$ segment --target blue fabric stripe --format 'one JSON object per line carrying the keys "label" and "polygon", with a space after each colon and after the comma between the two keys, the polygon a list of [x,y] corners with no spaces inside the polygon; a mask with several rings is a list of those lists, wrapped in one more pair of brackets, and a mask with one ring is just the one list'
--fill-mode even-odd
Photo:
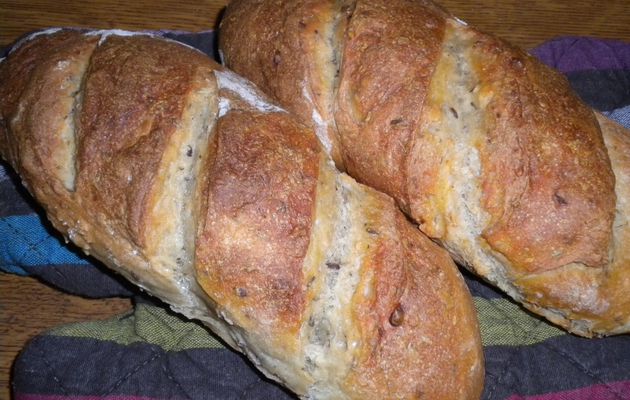
{"label": "blue fabric stripe", "polygon": [[51,236],[37,214],[28,214],[30,215],[11,216],[0,218],[0,266],[0,270],[18,274],[27,274],[22,267],[27,266],[76,265],[90,265],[84,258],[72,251],[55,236]]}
{"label": "blue fabric stripe", "polygon": [[628,106],[621,108],[608,112],[604,112],[608,117],[615,120],[626,127],[630,129],[630,104]]}

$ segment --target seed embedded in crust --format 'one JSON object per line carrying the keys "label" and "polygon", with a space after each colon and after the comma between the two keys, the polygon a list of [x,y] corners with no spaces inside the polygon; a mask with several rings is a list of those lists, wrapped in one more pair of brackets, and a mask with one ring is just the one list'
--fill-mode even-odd
{"label": "seed embedded in crust", "polygon": [[404,123],[404,119],[402,118],[397,118],[390,120],[390,126],[395,126],[400,125]]}
{"label": "seed embedded in crust", "polygon": [[553,196],[554,196],[554,201],[560,206],[564,206],[568,205],[568,202],[565,197],[561,196],[557,191]]}
{"label": "seed embedded in crust", "polygon": [[277,51],[274,53],[273,60],[273,65],[277,67],[278,66],[280,65],[281,61],[282,61],[281,56],[279,51]]}
{"label": "seed embedded in crust", "polygon": [[399,304],[394,310],[390,316],[389,321],[392,326],[399,326],[403,323],[404,319],[404,311],[401,305]]}
{"label": "seed embedded in crust", "polygon": [[455,108],[451,107],[449,107],[449,109],[452,115],[457,119],[459,118],[458,113]]}
{"label": "seed embedded in crust", "polygon": [[335,270],[339,270],[340,269],[340,265],[337,263],[331,262],[327,262],[326,265],[329,269]]}

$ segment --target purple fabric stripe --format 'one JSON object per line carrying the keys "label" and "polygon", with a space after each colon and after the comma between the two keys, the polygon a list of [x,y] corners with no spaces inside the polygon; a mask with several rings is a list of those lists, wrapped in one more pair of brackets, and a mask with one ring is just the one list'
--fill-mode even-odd
{"label": "purple fabric stripe", "polygon": [[630,381],[619,381],[595,385],[573,390],[545,394],[539,395],[527,396],[513,395],[506,400],[630,400]]}
{"label": "purple fabric stripe", "polygon": [[531,53],[547,64],[565,73],[588,70],[630,70],[630,43],[626,43],[622,41],[598,39],[583,37],[564,37],[549,41],[532,50]]}
{"label": "purple fabric stripe", "polygon": [[135,396],[113,395],[105,396],[94,396],[54,395],[32,394],[25,394],[21,393],[15,395],[15,400],[159,400],[151,397]]}

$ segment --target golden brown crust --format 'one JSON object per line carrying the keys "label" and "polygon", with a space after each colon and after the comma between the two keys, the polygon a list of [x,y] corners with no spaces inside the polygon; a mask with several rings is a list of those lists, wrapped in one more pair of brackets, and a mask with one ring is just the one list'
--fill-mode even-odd
{"label": "golden brown crust", "polygon": [[420,114],[434,66],[439,54],[444,28],[445,13],[429,2],[421,1],[408,2],[379,0],[379,1],[357,1],[347,28],[342,55],[342,65],[335,117],[341,140],[345,164],[349,174],[363,182],[396,198],[404,208],[408,208],[406,179],[401,167],[405,161],[411,136],[417,129]]}
{"label": "golden brown crust", "polygon": [[0,144],[0,150],[12,165],[33,184],[33,188],[47,188],[51,183],[59,195],[64,193],[62,178],[59,175],[60,164],[64,162],[60,155],[67,145],[62,143],[58,134],[66,116],[73,118],[72,114],[68,115],[68,111],[72,111],[74,92],[79,83],[72,80],[83,79],[83,69],[87,64],[99,38],[94,37],[87,40],[77,31],[62,31],[51,35],[45,35],[36,40],[27,41],[13,51],[10,57],[0,65],[0,96],[2,100],[0,112],[0,130],[4,130],[4,137]]}
{"label": "golden brown crust", "polygon": [[284,114],[266,114],[244,111],[232,111],[219,121],[214,138],[215,156],[213,164],[209,167],[207,208],[202,217],[206,221],[198,236],[196,260],[199,282],[209,296],[220,306],[241,311],[237,313],[239,325],[265,331],[270,335],[295,336],[301,323],[305,298],[303,283],[302,264],[309,243],[314,207],[319,157],[319,148],[316,139]]}
{"label": "golden brown crust", "polygon": [[[334,27],[333,17],[336,6],[335,1],[308,0],[300,2],[291,2],[281,5],[272,1],[252,1],[241,7],[238,0],[233,2],[223,18],[220,40],[224,56],[230,54],[223,61],[237,73],[249,76],[249,80],[266,89],[266,93],[275,100],[285,103],[290,99],[294,100],[287,109],[300,118],[302,122],[314,128],[338,167],[343,166],[337,135],[332,126],[319,126],[313,115],[314,108],[323,121],[329,121],[331,110],[326,107],[327,97],[332,98],[332,82],[322,79],[319,67],[327,63],[334,64],[334,60],[325,59],[334,56],[327,36]],[[244,24],[258,27],[255,37],[243,38],[240,27]]]}
{"label": "golden brown crust", "polygon": [[[96,187],[86,190],[85,185],[69,188],[63,184],[55,170],[43,167],[58,161],[64,161],[67,167],[87,172],[86,164],[92,167],[91,174],[101,176],[92,161],[101,165],[106,176],[109,172],[103,159],[95,160],[81,148],[74,148],[79,128],[68,121],[79,122],[87,109],[112,123],[111,127],[125,123],[125,113],[112,114],[112,109],[99,108],[105,102],[86,107],[83,103],[89,65],[99,48],[111,40],[132,41],[136,39],[108,37],[105,41],[105,32],[87,32],[76,30],[51,30],[33,34],[28,40],[16,45],[2,66],[2,78],[0,90],[8,89],[13,95],[1,98],[0,107],[3,121],[7,121],[6,139],[0,146],[2,156],[14,164],[31,192],[44,206],[52,224],[87,253],[92,254],[135,283],[171,302],[187,307],[187,300],[193,297],[179,292],[181,283],[174,281],[174,269],[162,270],[149,262],[149,257],[138,244],[143,240],[132,241],[127,228],[130,221],[115,218],[127,218],[126,210],[121,216],[103,209],[111,204],[111,200]],[[118,75],[118,70],[110,64],[106,69],[111,75],[101,79],[113,97],[136,96],[136,110],[146,106],[151,100],[135,93],[122,93],[111,90],[116,77],[121,83],[125,78]],[[178,46],[170,50],[169,55],[180,54],[179,60],[194,59],[197,52]],[[136,57],[155,44],[156,40],[145,37],[136,48]],[[119,199],[128,195],[127,186],[120,184],[114,196]],[[104,123],[98,132],[89,132],[93,136],[113,134]],[[200,57],[198,65],[213,65],[207,58]],[[71,139],[72,144],[63,142],[64,136]],[[53,154],[65,151],[65,158]],[[144,88],[136,85],[135,90]],[[83,166],[77,160],[83,159]],[[147,207],[141,204],[137,208]]]}
{"label": "golden brown crust", "polygon": [[187,57],[173,57],[174,50],[182,47],[174,43],[158,42],[146,35],[132,38],[111,36],[93,54],[85,85],[78,128],[77,181],[77,191],[81,194],[85,208],[93,211],[96,218],[113,223],[116,230],[141,246],[145,244],[147,208],[162,155],[170,137],[175,131],[189,92],[193,87],[194,76],[199,64],[210,63],[199,53],[188,51]]}
{"label": "golden brown crust", "polygon": [[[549,310],[556,312],[548,317],[557,323],[585,336],[601,335],[609,332],[622,333],[630,330],[630,295],[630,255],[626,249],[625,244],[630,242],[630,225],[627,218],[630,213],[630,131],[597,113],[597,117],[615,173],[617,198],[615,221],[613,225],[614,244],[611,253],[611,263],[604,268],[591,268],[580,265],[570,265],[556,270],[527,275],[516,281],[517,285],[527,287],[532,294],[526,298],[526,306],[541,314]],[[541,293],[542,299],[537,299],[534,293]]]}
{"label": "golden brown crust", "polygon": [[593,267],[602,267],[608,263],[615,203],[614,178],[598,124],[592,112],[572,91],[567,81],[556,72],[544,66],[522,51],[490,36],[478,34],[475,38],[472,63],[479,81],[479,93],[485,107],[485,137],[479,145],[483,173],[481,183],[483,192],[482,205],[491,218],[482,236],[509,260],[515,269],[514,274],[550,270],[574,262]]}
{"label": "golden brown crust", "polygon": [[[630,295],[630,253],[626,248],[630,241],[630,130],[600,114],[596,113],[602,132],[615,175],[615,189],[617,196],[617,201],[613,226],[614,243],[611,267],[603,274],[607,279],[600,288],[601,293],[605,293],[610,302],[609,318],[595,327],[594,331],[599,332],[616,331],[620,333],[630,330]],[[626,328],[619,329],[621,325]]]}
{"label": "golden brown crust", "polygon": [[[370,248],[363,276],[371,276],[372,280],[361,283],[353,299],[357,305],[352,313],[365,341],[357,358],[358,362],[345,381],[346,386],[353,389],[358,399],[475,399],[480,397],[483,386],[483,354],[475,313],[470,296],[466,291],[464,282],[447,253],[422,234],[399,213],[391,200],[384,196],[370,208],[370,225],[379,240]],[[449,318],[439,318],[447,314]]]}

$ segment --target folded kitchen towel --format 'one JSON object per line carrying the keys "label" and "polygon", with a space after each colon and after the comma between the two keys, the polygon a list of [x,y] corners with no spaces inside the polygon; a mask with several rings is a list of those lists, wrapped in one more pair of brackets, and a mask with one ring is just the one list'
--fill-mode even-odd
{"label": "folded kitchen towel", "polygon": [[[17,178],[5,165],[0,166],[0,269],[12,273],[33,275],[65,291],[90,297],[133,296],[136,304],[133,311],[110,320],[78,323],[55,328],[32,339],[15,362],[13,373],[13,391],[16,400],[48,400],[77,399],[89,400],[212,399],[293,399],[293,395],[264,378],[250,366],[245,358],[226,348],[202,326],[174,314],[158,301],[150,299],[63,240],[48,224],[41,210],[20,186]],[[489,400],[630,400],[630,335],[598,339],[587,339],[576,337],[532,315],[494,289],[464,272],[478,311],[486,360],[486,384],[483,398]],[[630,128],[630,45],[622,42],[571,37],[551,41],[531,51],[541,60],[563,72],[577,91],[590,105]],[[210,55],[214,55],[215,39],[212,32],[194,33],[161,31],[160,34],[196,47]]]}

